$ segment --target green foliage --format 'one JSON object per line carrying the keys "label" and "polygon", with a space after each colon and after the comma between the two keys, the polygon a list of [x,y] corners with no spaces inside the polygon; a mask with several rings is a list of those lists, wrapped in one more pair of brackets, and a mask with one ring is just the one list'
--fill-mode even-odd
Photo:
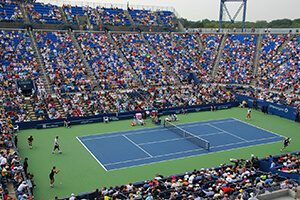
{"label": "green foliage", "polygon": [[[293,20],[287,19],[280,19],[274,20],[270,22],[265,21],[249,22],[245,22],[245,28],[253,28],[251,27],[258,28],[300,28],[300,18],[298,19]],[[215,20],[204,19],[202,20],[194,21],[190,21],[186,19],[182,19],[184,23],[184,27],[191,28],[218,28],[219,24],[219,22]],[[242,24],[241,22],[237,22],[233,24],[230,22],[223,22],[222,25],[223,28],[242,28]]]}

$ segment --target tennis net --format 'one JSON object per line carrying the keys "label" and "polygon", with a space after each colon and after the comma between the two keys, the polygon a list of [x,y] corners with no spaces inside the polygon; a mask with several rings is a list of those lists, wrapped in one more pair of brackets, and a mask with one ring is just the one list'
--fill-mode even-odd
{"label": "tennis net", "polygon": [[191,142],[204,149],[209,150],[210,146],[210,142],[185,130],[174,124],[165,120],[164,123],[164,127],[180,136]]}

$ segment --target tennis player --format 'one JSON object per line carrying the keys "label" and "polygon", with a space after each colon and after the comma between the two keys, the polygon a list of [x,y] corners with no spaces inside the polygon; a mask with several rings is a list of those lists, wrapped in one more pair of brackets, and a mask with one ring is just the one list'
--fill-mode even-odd
{"label": "tennis player", "polygon": [[61,170],[60,169],[56,171],[56,167],[54,166],[51,171],[49,175],[50,181],[50,187],[54,187],[54,183],[55,179],[54,180],[54,175],[59,173]]}
{"label": "tennis player", "polygon": [[284,146],[283,147],[280,151],[282,152],[290,143],[291,139],[289,137],[282,140],[284,142]]}
{"label": "tennis player", "polygon": [[27,140],[28,140],[29,148],[32,149],[33,148],[33,144],[32,144],[34,140],[33,137],[34,136],[29,136]]}
{"label": "tennis player", "polygon": [[252,109],[248,108],[246,119],[247,121],[249,119],[250,121],[251,117],[251,110]]}
{"label": "tennis player", "polygon": [[61,155],[62,152],[60,150],[60,148],[58,142],[59,136],[56,136],[55,140],[54,141],[54,148],[52,152],[54,155],[56,148]]}

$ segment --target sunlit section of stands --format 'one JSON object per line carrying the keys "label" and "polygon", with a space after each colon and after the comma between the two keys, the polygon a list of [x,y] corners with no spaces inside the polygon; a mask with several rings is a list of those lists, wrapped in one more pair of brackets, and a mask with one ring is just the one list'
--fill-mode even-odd
{"label": "sunlit section of stands", "polygon": [[97,78],[98,84],[101,89],[123,89],[137,85],[136,81],[133,76],[127,68],[123,61],[118,54],[118,51],[114,47],[105,34],[99,33],[76,33],[76,36],[79,43],[86,58],[89,62]]}
{"label": "sunlit section of stands", "polygon": [[168,73],[167,69],[163,66],[155,55],[150,49],[144,42],[139,34],[118,34],[114,33],[116,34],[112,34],[114,39],[121,50],[137,74],[144,85],[157,86],[171,85],[175,83],[174,78]]}
{"label": "sunlit section of stands", "polygon": [[253,78],[253,63],[255,50],[256,40],[257,35],[229,35],[226,39],[222,59],[221,57],[219,68],[215,80],[220,83],[231,83],[250,84],[251,78]]}
{"label": "sunlit section of stands", "polygon": [[57,6],[55,5],[39,3],[35,3],[31,4],[32,3],[27,3],[26,6],[26,10],[28,13],[30,20],[35,22],[36,23],[46,23],[57,24],[61,24],[63,23],[60,11],[59,11]]}

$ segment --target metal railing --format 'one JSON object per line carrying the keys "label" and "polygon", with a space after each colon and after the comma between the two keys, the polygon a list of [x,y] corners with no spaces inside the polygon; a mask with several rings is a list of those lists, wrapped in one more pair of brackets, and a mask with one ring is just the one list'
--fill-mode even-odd
{"label": "metal railing", "polygon": [[259,28],[254,29],[248,28],[244,29],[243,33],[242,30],[243,29],[226,28],[222,28],[219,32],[218,28],[188,28],[186,32],[193,33],[199,32],[204,33],[231,33],[229,34],[236,33],[242,33],[247,34],[251,33],[262,34],[266,33],[265,34],[269,33],[274,34],[282,34],[295,33],[299,33],[300,35],[300,28],[275,28],[271,29]]}
{"label": "metal railing", "polygon": [[174,13],[174,14],[177,18],[181,18],[177,11],[176,11],[174,7],[164,6],[144,5],[125,4],[107,3],[99,2],[79,1],[58,0],[39,0],[38,2],[46,4],[51,4],[60,6],[65,5],[69,5],[76,6],[74,5],[81,6],[89,6],[93,8],[99,7],[112,8],[110,7],[116,8],[116,7],[124,9],[126,9],[129,7],[135,9],[142,9],[156,11],[162,10],[165,11],[170,11]]}

